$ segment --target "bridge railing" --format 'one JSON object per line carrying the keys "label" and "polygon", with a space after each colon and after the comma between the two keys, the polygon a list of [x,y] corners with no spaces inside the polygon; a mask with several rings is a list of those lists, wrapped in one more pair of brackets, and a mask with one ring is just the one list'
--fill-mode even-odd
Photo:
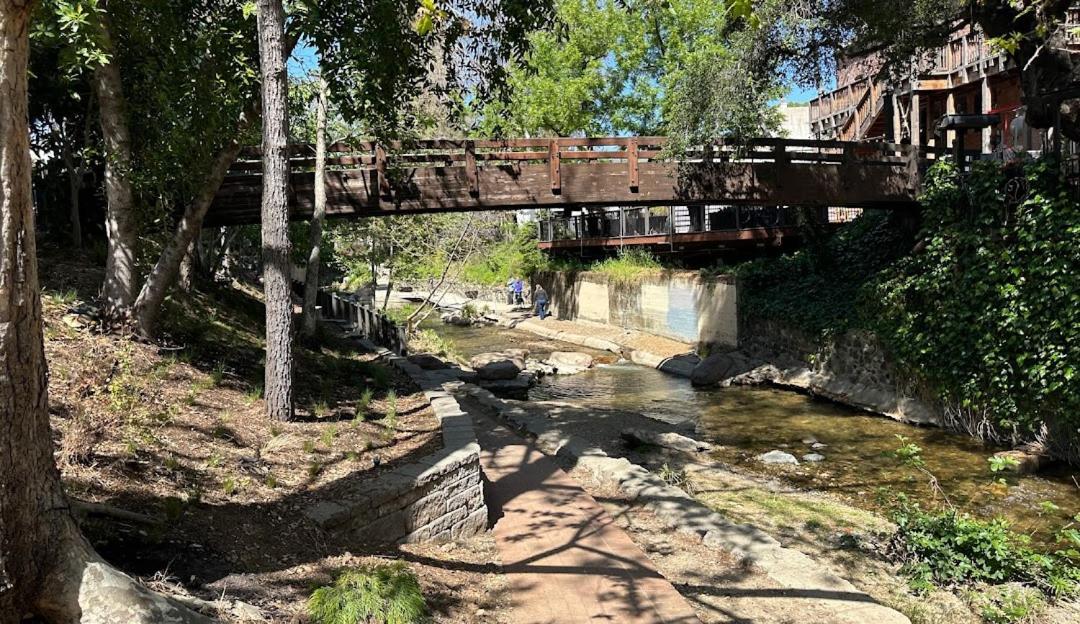
{"label": "bridge railing", "polygon": [[731,206],[674,206],[661,210],[637,207],[623,207],[568,217],[550,217],[539,220],[539,241],[546,242],[565,240],[626,238],[743,230],[797,226],[799,217],[794,207]]}
{"label": "bridge railing", "polygon": [[407,332],[383,313],[369,306],[358,303],[335,292],[320,290],[317,295],[316,305],[320,307],[322,318],[346,321],[357,333],[379,345],[387,348],[399,355],[407,355]]}
{"label": "bridge railing", "polygon": [[[595,162],[626,163],[632,179],[638,163],[661,161],[699,162],[712,160],[723,162],[787,162],[839,164],[855,161],[880,165],[903,166],[920,155],[918,148],[900,144],[768,138],[739,142],[721,141],[706,145],[692,147],[677,154],[665,152],[669,141],[664,137],[593,137],[589,138],[536,138],[493,140],[438,140],[398,141],[381,144],[368,141],[334,144],[328,147],[326,164],[329,168],[374,171],[380,176],[380,185],[392,183],[391,170],[398,168],[463,167],[471,171],[484,167],[548,163],[554,187],[558,182],[559,169],[563,163]],[[261,173],[261,149],[246,148],[229,171],[233,174],[251,175]],[[314,170],[314,145],[296,144],[289,147],[290,167],[297,172]]]}

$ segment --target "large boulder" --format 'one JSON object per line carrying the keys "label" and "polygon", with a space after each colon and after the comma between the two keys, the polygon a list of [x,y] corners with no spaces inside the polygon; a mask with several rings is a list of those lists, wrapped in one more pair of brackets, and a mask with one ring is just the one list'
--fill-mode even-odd
{"label": "large boulder", "polygon": [[513,357],[502,353],[482,353],[470,359],[470,367],[474,369],[481,380],[506,380],[515,379],[525,368],[525,363],[522,359]]}
{"label": "large boulder", "polygon": [[733,351],[729,352],[712,354],[701,360],[691,371],[690,378],[692,385],[699,386],[714,385],[746,372],[750,368],[747,358],[740,353]]}
{"label": "large boulder", "polygon": [[673,432],[660,432],[637,428],[629,428],[621,430],[621,436],[626,440],[633,443],[643,443],[688,453],[708,451],[713,448],[710,443],[693,439],[689,437]]}
{"label": "large boulder", "polygon": [[421,368],[427,370],[437,370],[449,368],[449,364],[434,355],[426,353],[411,354],[407,358],[411,363],[415,364]]}
{"label": "large boulder", "polygon": [[561,372],[566,371],[579,371],[591,368],[595,363],[594,358],[589,354],[580,352],[554,351],[548,357],[547,362]]}

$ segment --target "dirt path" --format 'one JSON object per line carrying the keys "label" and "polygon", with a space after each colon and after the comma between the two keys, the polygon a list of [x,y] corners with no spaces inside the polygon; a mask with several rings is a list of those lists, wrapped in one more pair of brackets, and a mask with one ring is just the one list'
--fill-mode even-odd
{"label": "dirt path", "polygon": [[602,507],[555,463],[526,440],[484,418],[478,417],[481,462],[485,478],[485,494],[491,515],[493,534],[509,582],[514,624],[571,624],[590,622],[693,624],[700,622],[689,605]]}

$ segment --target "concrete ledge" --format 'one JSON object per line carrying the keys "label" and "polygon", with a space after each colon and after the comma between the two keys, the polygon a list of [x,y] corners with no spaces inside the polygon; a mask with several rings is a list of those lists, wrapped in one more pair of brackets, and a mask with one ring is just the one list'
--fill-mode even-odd
{"label": "concrete ledge", "polygon": [[636,364],[653,368],[672,374],[689,378],[694,367],[700,361],[698,357],[690,354],[671,357],[665,357],[643,350],[626,347],[612,341],[591,336],[562,331],[558,331],[527,319],[513,325],[514,328],[523,330],[550,339],[611,352],[627,358],[632,362]]}
{"label": "concrete ledge", "polygon": [[612,458],[603,451],[561,431],[553,421],[515,406],[478,387],[465,385],[457,389],[493,412],[507,425],[533,438],[543,452],[565,459],[589,470],[599,478],[615,483],[626,496],[646,507],[674,531],[695,536],[709,546],[729,552],[760,570],[793,595],[821,596],[803,599],[817,601],[835,615],[831,621],[849,624],[911,624],[906,616],[874,601],[871,597],[801,552],[781,545],[779,541],[754,526],[732,523],[710,509],[679,488],[669,485],[658,476],[624,458]]}
{"label": "concrete ledge", "polygon": [[422,389],[440,424],[444,448],[417,461],[356,484],[334,501],[323,501],[304,512],[307,516],[325,529],[355,535],[358,540],[391,543],[395,542],[446,541],[475,535],[487,529],[487,509],[484,502],[479,460],[479,449],[470,417],[461,409],[452,392],[452,387],[461,383],[437,371],[425,371],[405,358],[365,341],[365,346],[377,353],[380,359],[401,371]]}

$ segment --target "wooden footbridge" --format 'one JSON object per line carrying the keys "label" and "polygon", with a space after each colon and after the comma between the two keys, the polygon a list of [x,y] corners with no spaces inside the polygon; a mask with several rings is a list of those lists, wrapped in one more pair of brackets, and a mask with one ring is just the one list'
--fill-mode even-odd
{"label": "wooden footbridge", "polygon": [[[927,149],[898,144],[778,139],[762,139],[740,144],[719,143],[671,157],[664,152],[664,137],[579,138],[490,140],[431,140],[383,145],[367,142],[329,146],[327,158],[327,214],[336,217],[536,208],[563,210],[595,206],[673,206],[710,205],[823,206],[903,209],[913,207],[919,187],[921,164],[928,155]],[[250,224],[259,222],[262,180],[259,150],[247,148],[233,166],[218,193],[206,218],[206,225]],[[314,146],[296,144],[290,148],[290,201],[293,219],[306,219],[312,214],[314,199]]]}

